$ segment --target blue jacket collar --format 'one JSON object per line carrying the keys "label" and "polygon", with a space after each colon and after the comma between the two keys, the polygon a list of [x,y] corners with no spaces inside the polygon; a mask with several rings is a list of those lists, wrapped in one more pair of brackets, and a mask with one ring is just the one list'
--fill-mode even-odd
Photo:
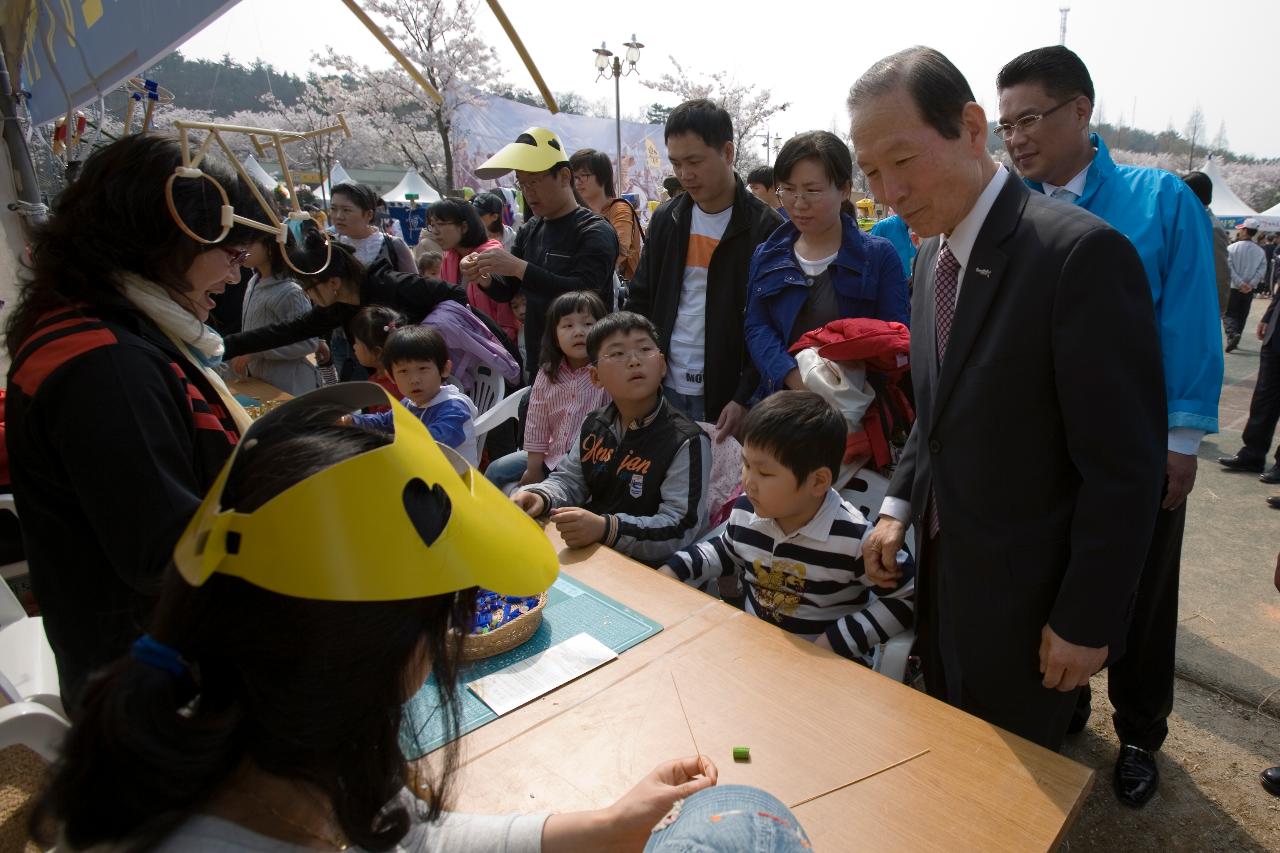
{"label": "blue jacket collar", "polygon": [[[799,230],[791,220],[785,220],[760,247],[760,258],[759,273],[766,273],[785,268],[800,269],[794,257],[794,248],[799,236]],[[868,259],[867,247],[869,239],[852,217],[842,213],[842,241],[833,265],[861,273]]]}

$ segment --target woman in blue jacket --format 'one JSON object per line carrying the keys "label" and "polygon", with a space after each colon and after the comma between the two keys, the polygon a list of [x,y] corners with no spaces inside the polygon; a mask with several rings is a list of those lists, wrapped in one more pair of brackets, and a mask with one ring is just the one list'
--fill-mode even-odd
{"label": "woman in blue jacket", "polygon": [[745,331],[748,348],[763,377],[763,389],[768,393],[784,388],[801,389],[802,385],[795,360],[786,350],[805,333],[841,318],[872,318],[909,324],[909,295],[901,263],[890,241],[860,231],[848,200],[852,180],[853,160],[846,144],[830,132],[814,131],[797,135],[785,144],[773,165],[778,195],[790,218],[755,250],[751,264]]}

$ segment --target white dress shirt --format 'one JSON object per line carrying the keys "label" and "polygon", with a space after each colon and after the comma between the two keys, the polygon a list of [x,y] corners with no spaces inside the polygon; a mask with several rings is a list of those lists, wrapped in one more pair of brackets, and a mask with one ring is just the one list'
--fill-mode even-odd
{"label": "white dress shirt", "polygon": [[[958,308],[965,273],[978,235],[998,196],[1010,174],[1005,166],[998,164],[996,171],[970,210],[952,232],[943,236],[943,241],[950,249],[960,267],[957,276],[956,304]],[[906,524],[910,523],[910,501],[888,495],[881,504],[880,515],[892,517]]]}

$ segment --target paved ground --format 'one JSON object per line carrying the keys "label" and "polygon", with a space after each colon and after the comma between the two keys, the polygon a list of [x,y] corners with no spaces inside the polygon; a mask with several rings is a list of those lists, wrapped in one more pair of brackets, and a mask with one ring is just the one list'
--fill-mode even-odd
{"label": "paved ground", "polygon": [[1238,351],[1228,355],[1220,411],[1220,434],[1208,438],[1201,447],[1198,481],[1190,500],[1182,563],[1177,691],[1169,738],[1160,758],[1162,782],[1159,794],[1139,812],[1118,805],[1111,788],[1111,773],[1117,744],[1110,724],[1104,676],[1094,678],[1094,711],[1088,730],[1071,740],[1064,752],[1098,771],[1094,790],[1062,849],[1072,851],[1280,851],[1280,798],[1270,796],[1258,785],[1257,773],[1266,766],[1280,764],[1280,596],[1271,583],[1280,546],[1280,511],[1269,508],[1263,498],[1280,490],[1260,484],[1254,475],[1228,473],[1216,463],[1216,457],[1237,452],[1258,365],[1258,342],[1252,333],[1268,301],[1255,299],[1249,334]]}

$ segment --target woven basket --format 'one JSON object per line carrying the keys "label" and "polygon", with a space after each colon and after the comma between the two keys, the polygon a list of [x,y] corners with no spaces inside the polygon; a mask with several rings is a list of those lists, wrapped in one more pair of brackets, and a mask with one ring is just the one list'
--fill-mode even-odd
{"label": "woven basket", "polygon": [[547,596],[544,592],[539,596],[537,604],[530,610],[493,631],[487,633],[468,635],[463,642],[462,659],[468,661],[478,660],[498,655],[517,647],[531,638],[541,624]]}

